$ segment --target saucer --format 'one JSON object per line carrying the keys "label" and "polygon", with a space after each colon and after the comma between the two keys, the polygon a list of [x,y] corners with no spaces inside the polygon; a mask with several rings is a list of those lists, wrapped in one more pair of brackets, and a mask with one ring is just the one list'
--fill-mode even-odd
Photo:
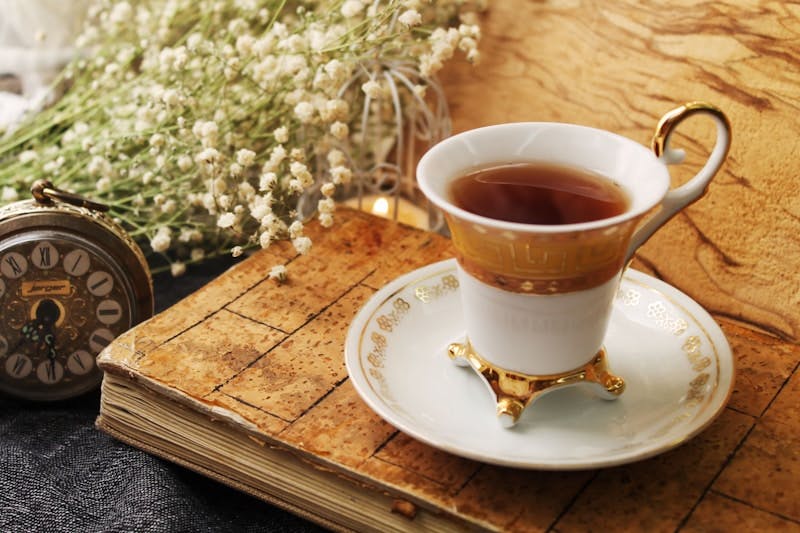
{"label": "saucer", "polygon": [[690,298],[668,284],[637,271],[627,269],[617,293],[605,342],[610,368],[625,379],[626,390],[616,401],[602,401],[584,387],[572,387],[548,393],[523,413],[513,430],[500,427],[493,404],[483,382],[470,368],[456,367],[447,355],[448,344],[465,338],[455,260],[450,259],[424,267],[395,279],[376,293],[357,314],[348,332],[344,355],[352,384],[368,406],[394,427],[429,445],[466,458],[518,468],[565,470],[613,466],[650,457],[682,444],[708,426],[723,409],[732,391],[734,370],[731,350],[722,331],[709,314]]}

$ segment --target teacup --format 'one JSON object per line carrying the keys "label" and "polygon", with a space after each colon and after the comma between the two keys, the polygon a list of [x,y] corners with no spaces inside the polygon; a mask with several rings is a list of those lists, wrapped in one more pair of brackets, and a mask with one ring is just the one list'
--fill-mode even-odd
{"label": "teacup", "polygon": [[[424,195],[444,212],[457,254],[458,273],[467,341],[450,346],[450,356],[472,366],[486,381],[494,394],[502,425],[513,426],[525,407],[545,392],[577,383],[595,383],[610,400],[624,391],[624,381],[609,372],[603,342],[622,272],[636,250],[662,225],[688,205],[700,198],[724,161],[730,145],[730,123],[723,113],[711,104],[691,102],[669,112],[658,123],[651,150],[627,138],[603,130],[572,124],[536,122],[493,125],[457,134],[435,145],[419,160],[416,177]],[[624,211],[611,217],[568,224],[531,224],[488,218],[457,206],[451,190],[453,181],[478,169],[499,165],[538,162],[568,166],[604,176],[623,189],[628,201]],[[682,161],[683,151],[669,149],[670,135],[681,121],[694,114],[706,114],[716,123],[716,143],[706,163],[692,179],[671,191],[668,165]]]}

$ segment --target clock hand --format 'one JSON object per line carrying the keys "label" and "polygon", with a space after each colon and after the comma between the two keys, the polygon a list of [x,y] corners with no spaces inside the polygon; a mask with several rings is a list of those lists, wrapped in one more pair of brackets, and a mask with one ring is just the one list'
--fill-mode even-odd
{"label": "clock hand", "polygon": [[[55,347],[55,337],[54,333],[55,325],[60,316],[60,310],[56,304],[51,299],[45,299],[40,302],[36,310],[36,317],[24,324],[20,331],[21,335],[20,339],[10,352],[16,351],[24,342],[36,343],[37,351],[41,351],[44,346],[49,346],[48,357],[55,357]],[[48,342],[48,336],[51,338]]]}
{"label": "clock hand", "polygon": [[61,311],[54,301],[49,299],[41,300],[39,307],[37,308],[36,315],[43,333],[43,339],[44,345],[47,349],[47,356],[51,362],[51,367],[54,368],[55,360],[57,354],[55,348],[55,330],[57,321],[60,317]]}
{"label": "clock hand", "polygon": [[45,328],[49,330],[44,334],[44,344],[47,349],[47,355],[49,362],[49,374],[53,380],[55,380],[56,374],[56,361],[57,353],[55,349],[55,336],[51,328]]}
{"label": "clock hand", "polygon": [[28,342],[34,342],[38,340],[37,327],[38,321],[34,319],[24,324],[20,331],[20,337],[18,341],[14,347],[8,353],[14,353],[23,343]]}

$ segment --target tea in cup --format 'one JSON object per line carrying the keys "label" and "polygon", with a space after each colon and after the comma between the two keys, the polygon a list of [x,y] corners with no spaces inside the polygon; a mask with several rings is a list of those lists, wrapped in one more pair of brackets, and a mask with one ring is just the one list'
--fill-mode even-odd
{"label": "tea in cup", "polygon": [[[730,145],[730,122],[718,108],[704,103],[688,103],[666,114],[657,125],[652,151],[631,140],[607,131],[573,124],[537,122],[500,124],[463,132],[434,145],[420,160],[416,176],[422,192],[444,213],[456,252],[466,340],[450,346],[451,358],[473,367],[486,381],[494,394],[501,423],[507,427],[513,426],[525,408],[543,394],[562,387],[582,383],[593,383],[608,400],[618,397],[624,389],[624,380],[610,372],[603,342],[610,319],[613,301],[625,267],[638,247],[675,214],[701,197],[724,161]],[[716,143],[706,163],[690,181],[671,191],[668,165],[682,161],[682,152],[669,148],[670,135],[679,123],[696,113],[709,116],[716,123]]]}

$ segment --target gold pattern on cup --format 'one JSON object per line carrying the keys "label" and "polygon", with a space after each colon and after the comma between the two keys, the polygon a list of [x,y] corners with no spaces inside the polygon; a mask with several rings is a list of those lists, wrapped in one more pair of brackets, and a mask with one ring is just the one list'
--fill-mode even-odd
{"label": "gold pattern on cup", "polygon": [[458,262],[466,272],[485,284],[511,292],[537,294],[556,294],[584,290],[596,287],[610,280],[623,268],[630,238],[641,217],[631,219],[609,227],[571,232],[547,233],[501,231],[447,215],[453,243],[456,249]]}

